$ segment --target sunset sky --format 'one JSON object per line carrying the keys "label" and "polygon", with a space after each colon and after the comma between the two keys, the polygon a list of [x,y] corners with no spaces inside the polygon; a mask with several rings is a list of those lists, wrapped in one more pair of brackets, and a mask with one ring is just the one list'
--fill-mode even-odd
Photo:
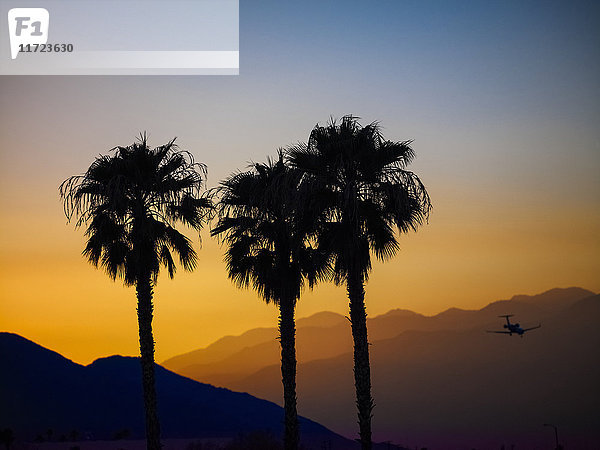
{"label": "sunset sky", "polygon": [[[71,175],[84,172],[96,156],[117,145],[129,145],[141,131],[148,130],[152,147],[173,139],[209,167],[208,187],[213,187],[228,174],[276,153],[276,148],[306,140],[314,124],[347,114],[358,115],[364,124],[378,119],[388,140],[412,140],[417,157],[410,168],[421,177],[435,205],[428,225],[401,239],[402,250],[390,263],[375,265],[366,291],[368,314],[374,316],[400,307],[431,315],[450,307],[479,308],[492,301],[519,293],[534,294],[555,287],[578,286],[600,292],[600,5],[596,2],[528,1],[481,2],[413,1],[240,2],[240,76],[177,77],[0,77],[0,330],[14,332],[85,364],[101,356],[138,353],[135,290],[112,281],[82,258],[83,232],[66,223],[58,193],[59,183]],[[173,281],[162,276],[156,289],[154,326],[158,361],[206,345],[224,335],[276,324],[277,309],[260,301],[253,292],[237,290],[226,277],[221,247],[204,232],[198,268],[192,274],[179,271]],[[348,313],[345,289],[325,284],[303,296],[296,311],[299,318],[324,310]]]}

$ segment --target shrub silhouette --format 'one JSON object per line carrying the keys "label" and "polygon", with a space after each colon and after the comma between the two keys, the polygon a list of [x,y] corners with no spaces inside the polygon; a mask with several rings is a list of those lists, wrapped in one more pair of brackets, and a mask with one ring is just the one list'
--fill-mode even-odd
{"label": "shrub silhouette", "polygon": [[270,432],[262,431],[256,431],[246,434],[240,435],[224,447],[224,450],[282,450],[282,445]]}
{"label": "shrub silhouette", "polygon": [[13,430],[10,428],[7,428],[0,430],[0,443],[4,444],[6,450],[10,450],[11,445],[12,445],[15,440],[15,436]]}

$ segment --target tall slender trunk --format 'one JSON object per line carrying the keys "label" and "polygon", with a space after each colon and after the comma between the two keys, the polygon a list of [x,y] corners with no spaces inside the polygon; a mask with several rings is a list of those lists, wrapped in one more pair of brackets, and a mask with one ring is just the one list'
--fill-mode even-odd
{"label": "tall slender trunk", "polygon": [[138,277],[136,288],[138,303],[137,311],[138,315],[139,334],[143,390],[145,410],[145,414],[147,447],[148,450],[161,450],[160,435],[160,429],[157,411],[157,404],[155,386],[154,361],[154,342],[152,330],[153,310],[152,298],[153,294],[152,282],[149,273]]}
{"label": "tall slender trunk", "polygon": [[371,421],[374,404],[371,394],[371,385],[368,341],[366,319],[366,311],[364,301],[364,293],[363,279],[360,274],[350,273],[347,282],[347,290],[350,301],[350,311],[351,325],[354,344],[354,372],[356,395],[356,401],[358,412],[358,418],[361,446],[362,450],[371,450],[372,446],[371,435]]}
{"label": "tall slender trunk", "polygon": [[284,411],[285,415],[284,450],[297,450],[299,443],[299,435],[296,396],[296,361],[295,340],[294,299],[284,299],[280,301],[279,306],[280,310],[279,329],[280,333],[281,353],[281,370],[284,395]]}

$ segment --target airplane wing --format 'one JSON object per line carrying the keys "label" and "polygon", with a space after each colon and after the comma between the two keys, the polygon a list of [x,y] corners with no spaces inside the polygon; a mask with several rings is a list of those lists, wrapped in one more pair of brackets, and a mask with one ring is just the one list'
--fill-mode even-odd
{"label": "airplane wing", "polygon": [[523,329],[524,332],[527,331],[539,328],[541,327],[541,324],[538,324],[540,325],[534,327]]}
{"label": "airplane wing", "polygon": [[512,334],[511,333],[510,331],[492,331],[488,330],[485,332],[492,333],[508,334]]}

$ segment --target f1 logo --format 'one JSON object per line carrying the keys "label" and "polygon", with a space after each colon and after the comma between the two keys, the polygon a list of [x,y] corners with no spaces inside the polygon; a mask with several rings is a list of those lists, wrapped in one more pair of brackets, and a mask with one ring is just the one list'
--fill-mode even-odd
{"label": "f1 logo", "polygon": [[21,47],[30,44],[46,44],[48,39],[49,17],[49,12],[44,8],[13,8],[8,11],[8,25],[10,38],[11,52],[11,58],[15,60]]}

